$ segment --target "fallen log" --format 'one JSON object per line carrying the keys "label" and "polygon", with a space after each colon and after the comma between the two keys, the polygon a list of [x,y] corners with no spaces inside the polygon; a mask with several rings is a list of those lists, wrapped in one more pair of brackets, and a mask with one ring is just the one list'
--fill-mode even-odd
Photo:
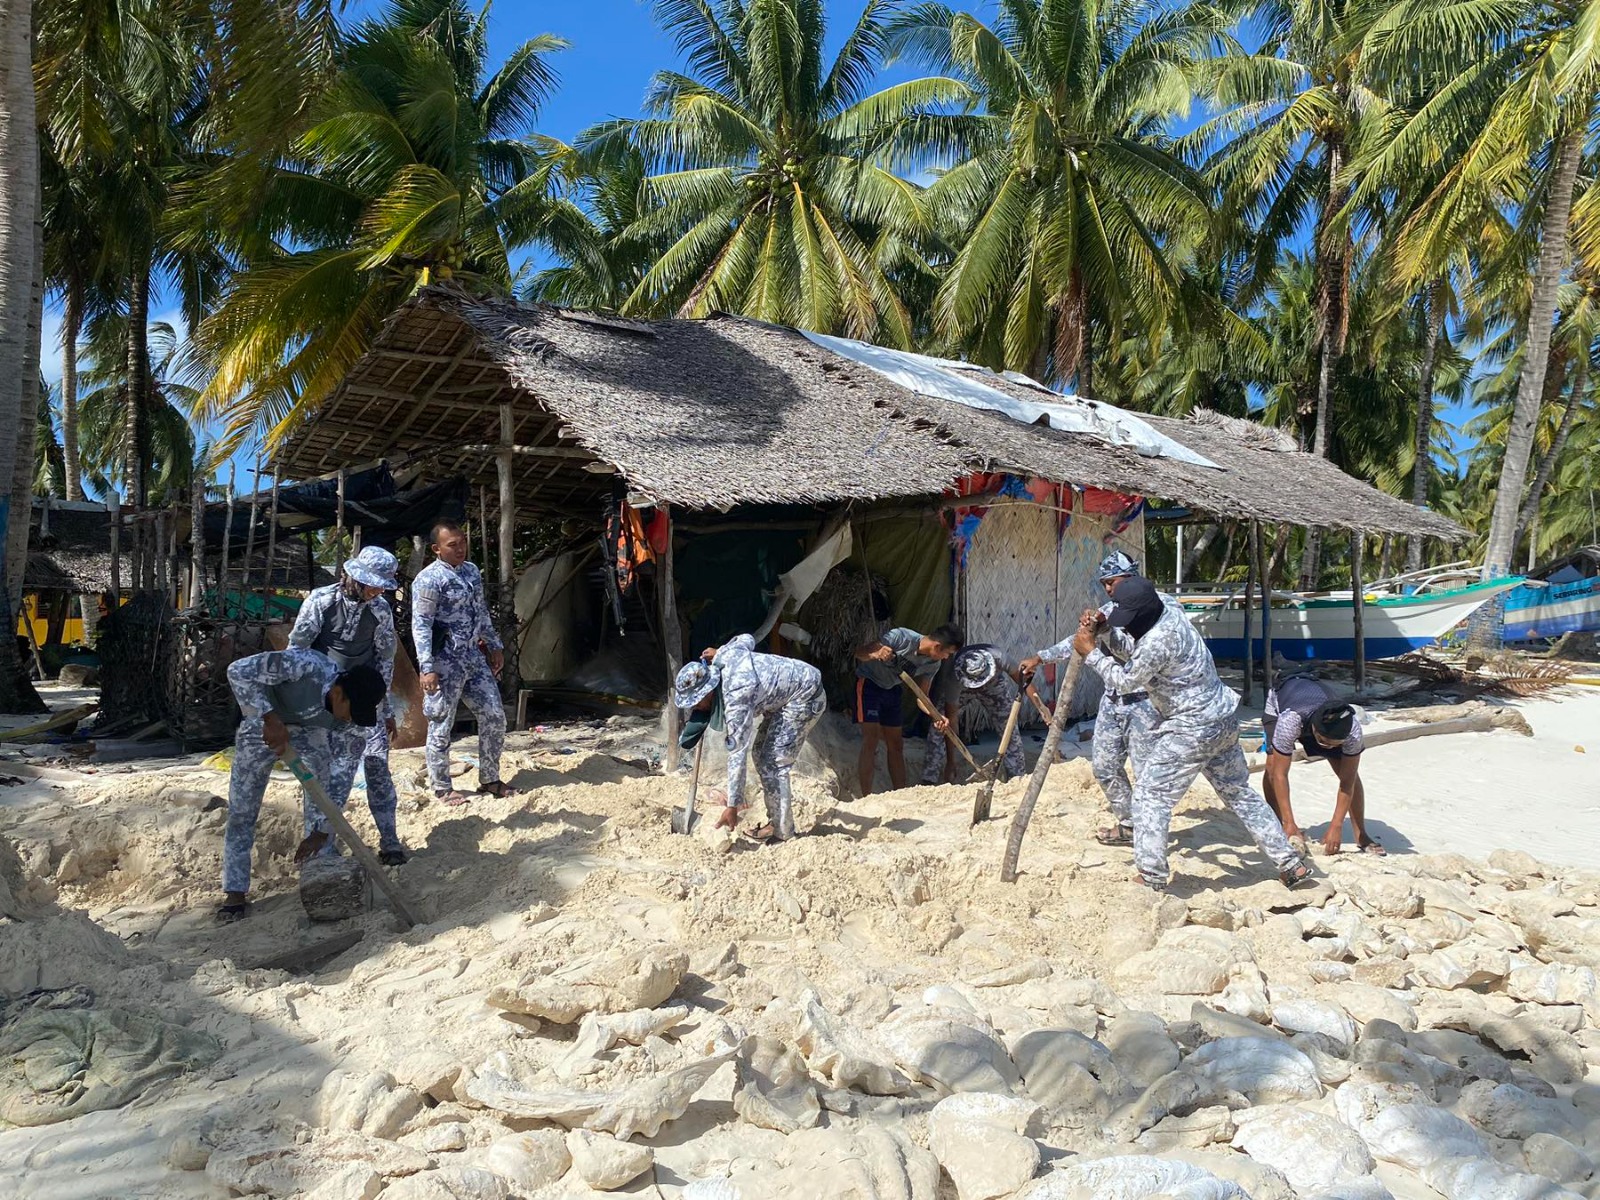
{"label": "fallen log", "polygon": [[[1363,735],[1366,749],[1442,734],[1473,732],[1489,732],[1498,727],[1509,727],[1497,721],[1493,712],[1484,712],[1475,715],[1430,723],[1421,723],[1390,730],[1385,730]],[[1264,771],[1266,764],[1266,755],[1251,756],[1250,769],[1252,773]],[[1308,758],[1303,748],[1297,747],[1291,761],[1302,761]],[[1522,723],[1527,733],[1531,735],[1524,719]]]}

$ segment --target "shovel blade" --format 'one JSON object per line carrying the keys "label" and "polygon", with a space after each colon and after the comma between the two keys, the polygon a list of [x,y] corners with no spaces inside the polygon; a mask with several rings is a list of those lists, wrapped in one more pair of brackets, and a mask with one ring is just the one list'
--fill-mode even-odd
{"label": "shovel blade", "polygon": [[971,824],[974,826],[990,819],[993,785],[992,780],[980,790],[975,802],[972,813]]}
{"label": "shovel blade", "polygon": [[698,812],[682,809],[676,809],[672,811],[670,820],[672,832],[685,835],[692,834],[697,827],[700,817]]}

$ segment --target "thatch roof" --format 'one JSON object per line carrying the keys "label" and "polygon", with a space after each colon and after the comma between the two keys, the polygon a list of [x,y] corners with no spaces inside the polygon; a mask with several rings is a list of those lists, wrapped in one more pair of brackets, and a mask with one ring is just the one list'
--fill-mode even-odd
{"label": "thatch roof", "polygon": [[[1381,493],[1329,464],[1183,422],[1150,422],[1226,470],[1188,465],[917,394],[788,330],[736,317],[642,322],[471,297],[435,286],[397,312],[329,401],[279,455],[290,476],[313,476],[378,461],[434,460],[438,474],[460,473],[493,490],[500,403],[513,407],[518,510],[593,516],[620,474],[631,494],[696,510],[768,502],[837,502],[937,495],[974,470],[1005,470],[1168,499],[1217,515],[1459,538],[1460,527]],[[1027,385],[993,376],[983,382],[1037,400]]]}
{"label": "thatch roof", "polygon": [[26,591],[67,591],[77,593],[99,592],[111,586],[110,515],[103,505],[81,502],[50,501],[47,528],[44,501],[36,496],[30,514],[29,549],[22,585]]}

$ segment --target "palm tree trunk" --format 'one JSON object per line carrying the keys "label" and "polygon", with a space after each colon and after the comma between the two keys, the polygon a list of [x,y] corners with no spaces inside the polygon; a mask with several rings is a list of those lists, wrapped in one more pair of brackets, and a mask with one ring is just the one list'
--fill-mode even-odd
{"label": "palm tree trunk", "polygon": [[1213,523],[1207,526],[1191,547],[1186,548],[1182,565],[1182,575],[1185,580],[1191,579],[1199,563],[1222,530],[1220,524]]}
{"label": "palm tree trunk", "polygon": [[[31,473],[31,446],[25,460],[19,453],[21,437],[34,428],[38,371],[39,288],[42,266],[39,227],[39,152],[32,67],[32,4],[10,0],[0,6],[0,548],[10,545],[13,519],[20,523],[25,548],[29,511],[13,512],[12,485],[20,460]],[[17,650],[11,593],[21,585],[10,577],[6,554],[0,554],[0,713],[42,712],[45,707],[32,687]]]}
{"label": "palm tree trunk", "polygon": [[[1326,153],[1328,191],[1314,238],[1316,250],[1320,358],[1312,452],[1319,457],[1327,457],[1330,437],[1331,403],[1335,368],[1343,352],[1346,332],[1345,292],[1349,253],[1349,235],[1336,218],[1346,199],[1340,178],[1343,165],[1343,144],[1337,137],[1329,137]],[[1315,590],[1320,576],[1321,530],[1308,527],[1301,567],[1301,590]]]}
{"label": "palm tree trunk", "polygon": [[128,504],[142,512],[147,502],[146,462],[147,444],[145,395],[148,381],[147,331],[150,268],[141,260],[135,262],[130,285],[128,317],[127,380],[127,407],[124,417],[124,485]]}
{"label": "palm tree trunk", "polygon": [[[1413,505],[1419,508],[1426,508],[1433,472],[1431,441],[1434,407],[1433,402],[1436,356],[1445,316],[1444,280],[1433,282],[1424,294],[1424,317],[1426,330],[1418,389],[1413,480]],[[1407,572],[1421,570],[1424,545],[1424,539],[1418,534],[1408,538]]]}
{"label": "palm tree trunk", "polygon": [[80,278],[74,273],[68,279],[64,294],[62,338],[62,435],[65,466],[65,496],[70,502],[84,499],[81,481],[81,470],[78,440],[77,353],[82,317],[82,286]]}
{"label": "palm tree trunk", "polygon": [[[1553,176],[1543,222],[1538,267],[1534,278],[1521,377],[1508,433],[1501,473],[1490,523],[1483,570],[1485,580],[1508,572],[1544,386],[1553,327],[1556,292],[1567,257],[1567,240],[1575,184],[1583,148],[1584,130],[1579,128],[1566,133],[1556,147]],[[1478,609],[1469,641],[1475,650],[1488,652],[1497,646],[1504,613],[1503,597]]]}
{"label": "palm tree trunk", "polygon": [[1583,404],[1588,382],[1588,363],[1586,357],[1580,357],[1573,377],[1571,389],[1562,416],[1547,452],[1541,459],[1526,499],[1518,515],[1518,536],[1532,528],[1538,513],[1543,492],[1568,440],[1575,419]]}

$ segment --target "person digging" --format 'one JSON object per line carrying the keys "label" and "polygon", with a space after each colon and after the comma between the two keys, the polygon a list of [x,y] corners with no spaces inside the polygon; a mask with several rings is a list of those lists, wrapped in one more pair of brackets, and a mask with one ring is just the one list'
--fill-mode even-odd
{"label": "person digging", "polygon": [[892,790],[903,789],[907,783],[903,741],[903,683],[899,675],[905,672],[922,684],[933,677],[941,665],[964,647],[964,637],[959,627],[947,622],[926,635],[908,628],[896,627],[855,649],[856,671],[855,721],[862,727],[863,740],[858,759],[858,775],[861,798],[871,794],[876,768],[877,746],[882,742]]}
{"label": "person digging", "polygon": [[674,703],[689,714],[678,744],[693,750],[710,727],[724,732],[727,755],[727,775],[724,807],[715,824],[720,828],[736,829],[740,812],[745,806],[746,761],[752,748],[766,804],[768,823],[747,836],[760,843],[782,842],[795,836],[792,811],[791,771],[804,740],[827,707],[822,678],[816,667],[796,659],[756,652],[753,637],[743,633],[719,648],[707,648],[699,660],[685,665],[674,680]]}
{"label": "person digging", "polygon": [[1300,853],[1307,853],[1306,837],[1294,818],[1290,797],[1289,773],[1295,748],[1303,749],[1308,759],[1325,759],[1338,779],[1335,809],[1322,843],[1325,855],[1340,854],[1344,821],[1348,817],[1359,851],[1383,857],[1387,850],[1366,831],[1364,786],[1359,773],[1359,761],[1365,745],[1352,705],[1337,700],[1323,683],[1307,676],[1296,676],[1280,682],[1268,695],[1263,722],[1269,748],[1264,778],[1264,795],[1278,816],[1292,846]]}
{"label": "person digging", "polygon": [[236,733],[223,844],[222,883],[225,898],[216,915],[221,922],[233,921],[247,915],[252,851],[259,811],[273,765],[292,748],[325,789],[330,778],[334,738],[351,737],[354,729],[375,727],[387,689],[379,671],[364,664],[341,671],[330,658],[316,650],[293,648],[284,651],[262,653],[234,661],[228,668],[228,681],[244,717]]}

